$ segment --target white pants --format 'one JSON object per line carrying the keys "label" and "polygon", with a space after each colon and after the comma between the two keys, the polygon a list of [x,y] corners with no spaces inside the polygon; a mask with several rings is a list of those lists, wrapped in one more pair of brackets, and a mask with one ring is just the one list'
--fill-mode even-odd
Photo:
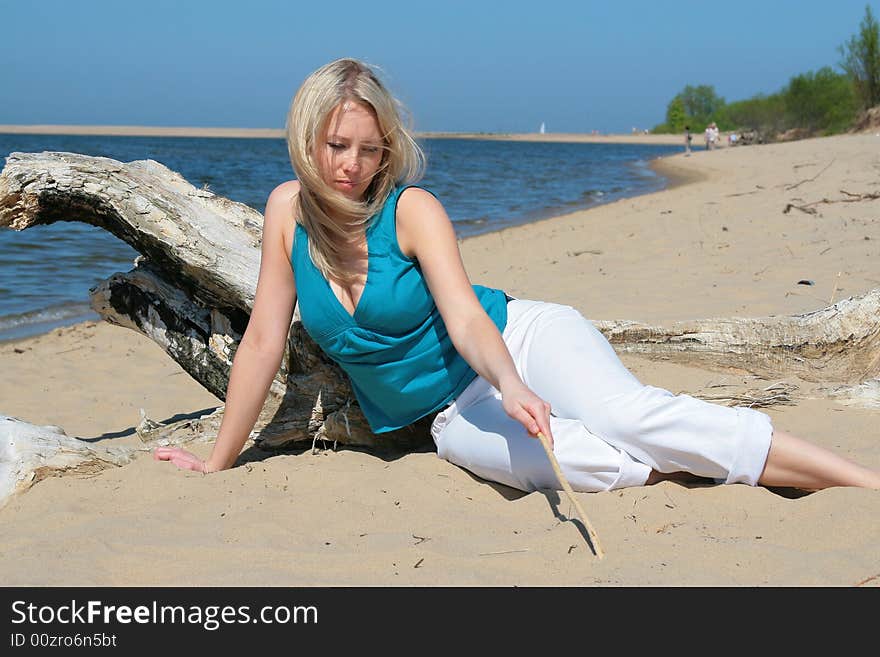
{"label": "white pants", "polygon": [[[756,484],[766,462],[772,431],[769,416],[754,409],[725,407],[641,384],[624,366],[602,334],[574,308],[555,304],[514,299],[508,303],[508,322],[503,336],[524,383],[552,406],[551,429],[554,439],[554,453],[562,470],[574,490],[588,492],[643,485],[652,469],[665,473],[683,471],[729,483]],[[561,489],[541,444],[503,410],[500,392],[479,375],[432,423],[431,431],[439,456],[483,478],[528,492],[540,489]]]}

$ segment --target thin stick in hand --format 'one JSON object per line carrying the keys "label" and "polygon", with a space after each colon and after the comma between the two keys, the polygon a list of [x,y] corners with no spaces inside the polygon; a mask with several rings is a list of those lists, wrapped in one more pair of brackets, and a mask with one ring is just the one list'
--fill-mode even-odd
{"label": "thin stick in hand", "polygon": [[599,559],[604,558],[604,553],[601,547],[597,536],[589,520],[578,502],[570,485],[562,472],[560,467],[547,438],[542,432],[538,432],[537,436],[541,442],[553,468],[557,478],[571,501],[575,507],[583,523],[586,528],[591,542]]}

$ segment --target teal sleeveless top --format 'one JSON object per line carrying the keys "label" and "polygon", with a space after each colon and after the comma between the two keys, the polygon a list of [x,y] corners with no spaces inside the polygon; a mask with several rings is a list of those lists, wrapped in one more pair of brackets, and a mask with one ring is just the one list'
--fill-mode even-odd
{"label": "teal sleeveless top", "polygon": [[[360,406],[373,432],[382,433],[403,427],[450,404],[477,375],[455,349],[416,259],[407,258],[399,248],[396,231],[396,207],[404,187],[392,191],[380,212],[371,219],[366,230],[368,265],[366,284],[353,315],[345,309],[334,293],[327,280],[311,261],[306,230],[297,223],[291,255],[302,325],[319,347],[347,373]],[[481,304],[501,332],[507,324],[507,300],[504,291],[473,285],[474,290]]]}

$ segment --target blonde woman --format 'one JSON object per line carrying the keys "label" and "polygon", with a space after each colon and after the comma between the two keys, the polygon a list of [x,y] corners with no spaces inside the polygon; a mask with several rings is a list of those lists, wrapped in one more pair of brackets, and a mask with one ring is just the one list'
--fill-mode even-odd
{"label": "blonde woman", "polygon": [[768,416],[752,409],[723,407],[642,384],[623,366],[603,336],[572,307],[511,298],[502,291],[470,283],[462,263],[453,227],[439,199],[416,185],[425,164],[422,152],[403,122],[399,105],[369,65],[345,58],[322,67],[307,78],[293,99],[287,121],[287,140],[296,178],[273,189],[266,204],[261,264],[254,307],[231,370],[223,422],[210,457],[205,461],[180,448],[158,448],[154,456],[183,468],[209,473],[232,467],[252,429],[281,360],[296,302],[305,328],[318,345],[346,371],[363,412],[377,434],[432,416],[431,432],[440,456],[482,477],[526,491],[558,487],[555,474],[536,436],[541,431],[549,438],[564,473],[575,490],[596,491],[648,484],[685,473],[717,481],[817,489],[832,486],[880,487],[879,474],[772,427]]}

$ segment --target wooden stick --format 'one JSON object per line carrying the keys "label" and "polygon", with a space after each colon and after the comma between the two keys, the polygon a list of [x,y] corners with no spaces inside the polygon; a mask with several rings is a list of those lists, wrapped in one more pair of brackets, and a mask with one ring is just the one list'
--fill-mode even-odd
{"label": "wooden stick", "polygon": [[557,478],[571,501],[575,507],[583,523],[586,528],[591,542],[597,557],[601,559],[605,556],[600,544],[598,538],[589,520],[575,497],[574,492],[561,470],[548,439],[541,431],[536,435],[540,440],[553,468]]}
{"label": "wooden stick", "polygon": [[842,273],[843,272],[839,272],[835,284],[831,297],[829,301],[829,305],[833,304],[834,297],[836,293],[838,285],[839,280]]}

